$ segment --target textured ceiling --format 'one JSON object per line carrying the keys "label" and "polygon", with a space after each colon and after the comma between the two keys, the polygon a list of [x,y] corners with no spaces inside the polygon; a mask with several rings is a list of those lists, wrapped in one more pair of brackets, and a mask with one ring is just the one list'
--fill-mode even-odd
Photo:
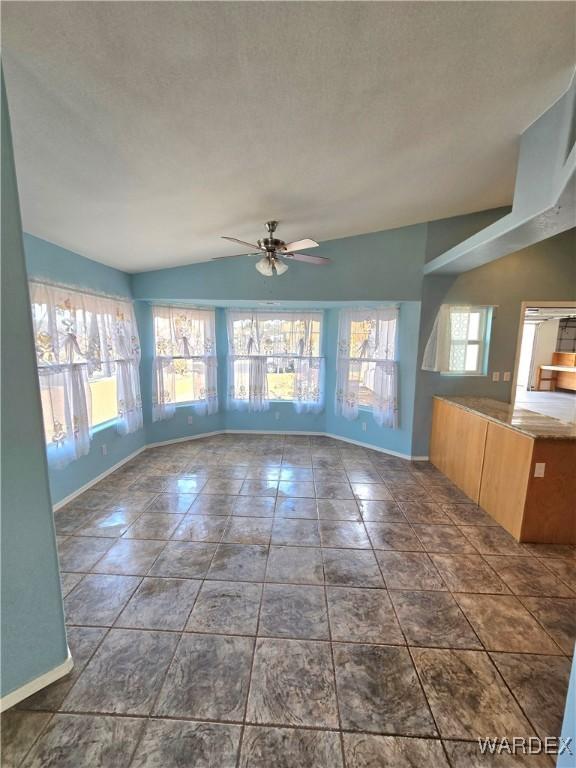
{"label": "textured ceiling", "polygon": [[193,262],[239,251],[218,237],[223,233],[252,241],[263,234],[263,222],[272,217],[281,220],[279,235],[287,240],[310,236],[320,241],[506,205],[512,198],[519,134],[567,88],[575,58],[575,4],[554,2],[340,3],[293,2],[3,2],[2,48],[11,111],[24,227],[28,232],[129,272]]}

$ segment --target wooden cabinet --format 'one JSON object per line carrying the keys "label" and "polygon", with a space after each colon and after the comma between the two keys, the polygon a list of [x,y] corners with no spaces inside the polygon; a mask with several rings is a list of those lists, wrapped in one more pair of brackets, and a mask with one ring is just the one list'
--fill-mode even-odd
{"label": "wooden cabinet", "polygon": [[[576,371],[558,371],[556,378],[556,388],[576,391]],[[552,356],[552,365],[576,368],[576,353],[556,352]]]}
{"label": "wooden cabinet", "polygon": [[[576,543],[576,440],[534,440],[534,448],[529,476],[521,537],[521,541],[543,541],[561,543]],[[534,467],[536,463],[546,464],[545,478],[534,477]]]}
{"label": "wooden cabinet", "polygon": [[479,505],[507,530],[519,540],[521,536],[523,515],[533,452],[534,440],[511,429],[491,422],[488,424],[482,472],[482,479],[479,500]]}
{"label": "wooden cabinet", "polygon": [[[519,541],[547,543],[576,543],[576,440],[535,438],[446,400],[435,399],[429,460]],[[544,465],[544,476],[535,477],[536,464]]]}
{"label": "wooden cabinet", "polygon": [[488,421],[452,405],[446,401],[436,400],[434,405],[430,452],[430,460],[436,466],[474,501],[478,503],[480,491],[483,458]]}

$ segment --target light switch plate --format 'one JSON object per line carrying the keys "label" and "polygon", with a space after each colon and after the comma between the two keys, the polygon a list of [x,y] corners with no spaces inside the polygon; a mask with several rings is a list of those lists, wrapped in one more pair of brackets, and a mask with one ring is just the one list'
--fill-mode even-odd
{"label": "light switch plate", "polygon": [[537,462],[535,463],[534,472],[534,477],[536,477],[541,478],[545,476],[545,470],[546,464],[542,462],[542,463]]}
{"label": "light switch plate", "polygon": [[492,381],[495,382],[499,382],[500,380],[500,373],[499,371],[496,371],[492,372]]}
{"label": "light switch plate", "polygon": [[194,424],[193,423],[193,416],[189,415],[187,418],[187,421],[188,425]]}
{"label": "light switch plate", "polygon": [[503,381],[505,382],[509,382],[511,379],[511,372],[509,371],[505,371],[503,374]]}

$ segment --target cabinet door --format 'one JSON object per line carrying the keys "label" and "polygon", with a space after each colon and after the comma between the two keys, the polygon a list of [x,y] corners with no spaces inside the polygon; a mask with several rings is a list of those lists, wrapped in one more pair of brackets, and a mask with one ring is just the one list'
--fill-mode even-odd
{"label": "cabinet door", "polygon": [[472,500],[478,504],[484,451],[488,421],[483,418],[442,400],[435,400],[434,404],[430,454],[430,460]]}
{"label": "cabinet door", "polygon": [[480,496],[480,506],[516,538],[520,539],[534,443],[533,439],[508,428],[489,422],[487,433]]}

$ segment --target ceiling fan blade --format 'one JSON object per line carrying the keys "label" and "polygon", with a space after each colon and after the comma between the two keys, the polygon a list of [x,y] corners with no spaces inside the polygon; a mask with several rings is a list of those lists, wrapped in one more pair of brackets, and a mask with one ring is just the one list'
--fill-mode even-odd
{"label": "ceiling fan blade", "polygon": [[319,245],[317,242],[311,239],[303,239],[286,244],[285,248],[285,252],[294,252],[302,249],[318,247]]}
{"label": "ceiling fan blade", "polygon": [[298,261],[305,262],[318,265],[326,265],[331,262],[331,259],[324,257],[310,255],[306,254],[298,253],[282,253],[280,254],[283,258]]}
{"label": "ceiling fan blade", "polygon": [[248,248],[252,251],[261,251],[265,250],[259,246],[233,237],[222,236],[222,238],[227,240],[241,245],[244,247]]}

